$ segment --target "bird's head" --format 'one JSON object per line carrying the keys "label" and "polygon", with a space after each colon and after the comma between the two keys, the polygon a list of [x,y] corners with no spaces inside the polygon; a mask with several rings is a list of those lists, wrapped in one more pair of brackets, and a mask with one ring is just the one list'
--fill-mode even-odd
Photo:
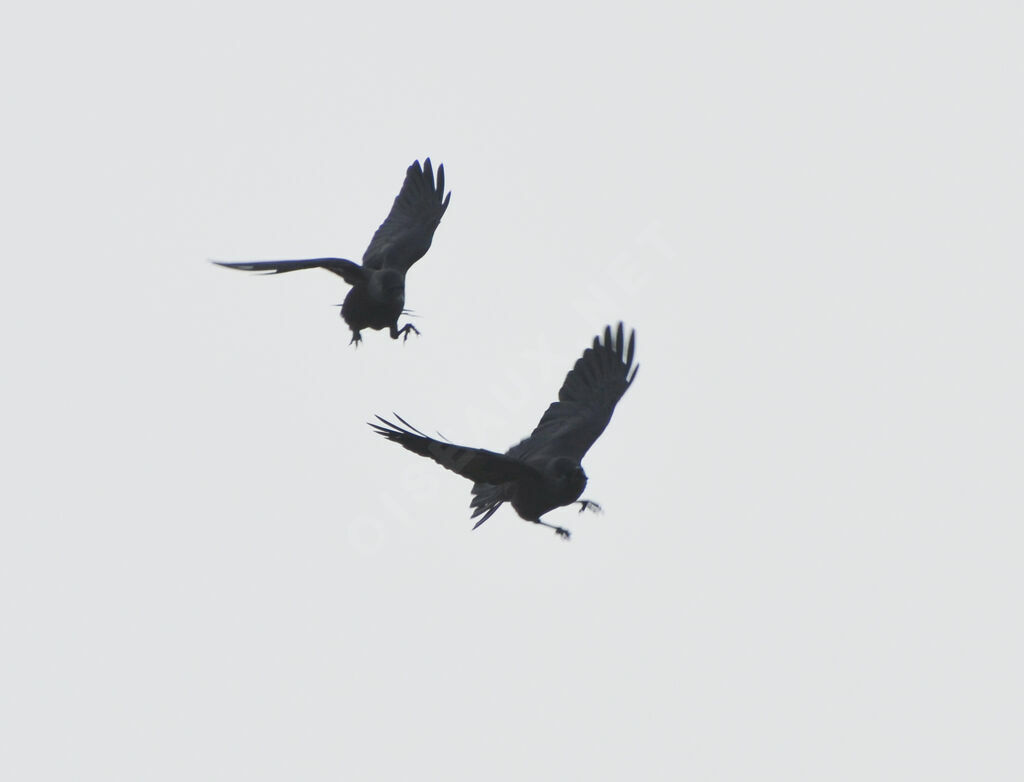
{"label": "bird's head", "polygon": [[587,477],[581,465],[569,457],[560,456],[555,458],[550,462],[549,469],[550,473],[557,482],[568,488],[582,492],[587,483]]}

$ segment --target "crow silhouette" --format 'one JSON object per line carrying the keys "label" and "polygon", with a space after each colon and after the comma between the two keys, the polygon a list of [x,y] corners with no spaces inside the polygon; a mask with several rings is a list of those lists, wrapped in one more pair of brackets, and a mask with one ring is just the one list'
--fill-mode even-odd
{"label": "crow silhouette", "polygon": [[408,338],[409,331],[420,333],[410,322],[399,328],[398,319],[405,311],[405,276],[410,267],[428,251],[435,231],[448,206],[451,193],[444,195],[444,166],[438,166],[436,188],[430,159],[426,158],[422,169],[418,160],[408,167],[403,185],[392,206],[390,213],[377,230],[363,256],[362,265],[340,258],[232,262],[212,261],[219,265],[235,269],[275,274],[313,268],[323,268],[340,276],[352,287],[341,305],[341,316],[352,331],[351,344],[360,344],[360,330],[389,328],[391,339]]}
{"label": "crow silhouette", "polygon": [[633,381],[639,365],[633,365],[636,332],[632,330],[626,345],[623,324],[619,323],[615,333],[609,325],[583,353],[564,380],[556,401],[550,405],[531,434],[504,454],[462,446],[428,437],[396,414],[401,426],[376,415],[379,423],[368,424],[379,434],[413,452],[432,459],[444,467],[473,481],[472,518],[480,517],[473,530],[491,517],[505,501],[525,520],[552,528],[561,537],[569,539],[570,531],[541,520],[544,514],[558,507],[580,503],[580,512],[589,508],[599,511],[601,507],[591,500],[578,500],[588,482],[580,461],[609,423],[616,405]]}

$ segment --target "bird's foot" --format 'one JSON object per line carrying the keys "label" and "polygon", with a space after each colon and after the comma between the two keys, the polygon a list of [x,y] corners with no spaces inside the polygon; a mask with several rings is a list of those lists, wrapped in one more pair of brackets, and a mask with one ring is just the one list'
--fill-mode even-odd
{"label": "bird's foot", "polygon": [[533,519],[532,522],[553,529],[558,536],[567,541],[571,535],[570,531],[564,528],[545,522],[540,519]]}
{"label": "bird's foot", "polygon": [[591,500],[584,499],[576,501],[581,506],[579,512],[581,513],[588,509],[595,513],[599,513],[603,512],[601,506],[597,503]]}
{"label": "bird's foot", "polygon": [[408,338],[410,331],[414,333],[418,336],[421,335],[419,331],[415,326],[410,323],[408,323],[396,332],[395,339],[398,335],[402,335],[403,339],[403,344]]}
{"label": "bird's foot", "polygon": [[351,345],[354,344],[357,349],[362,339],[361,335],[359,331],[353,330],[352,334],[353,334],[349,344]]}

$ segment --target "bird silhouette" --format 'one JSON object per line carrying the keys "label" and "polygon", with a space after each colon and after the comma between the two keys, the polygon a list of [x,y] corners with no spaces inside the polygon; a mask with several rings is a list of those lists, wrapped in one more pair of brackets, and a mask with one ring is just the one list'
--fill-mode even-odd
{"label": "bird silhouette", "polygon": [[352,331],[351,344],[358,345],[362,339],[360,330],[389,328],[391,339],[407,339],[410,331],[420,333],[410,322],[399,328],[398,319],[405,312],[405,277],[410,267],[428,251],[435,231],[448,206],[451,193],[444,195],[444,166],[438,165],[436,187],[431,162],[428,157],[421,168],[418,160],[408,167],[403,185],[387,217],[374,234],[363,256],[362,266],[344,258],[325,258],[234,262],[212,261],[219,265],[239,270],[276,274],[312,268],[323,268],[340,276],[352,287],[341,305],[341,316]]}
{"label": "bird silhouette", "polygon": [[541,517],[555,508],[580,503],[580,512],[589,508],[599,512],[600,506],[591,500],[579,499],[588,481],[580,461],[609,423],[616,405],[635,378],[639,365],[634,365],[635,331],[630,332],[628,344],[624,340],[624,328],[621,321],[614,333],[609,325],[583,353],[565,378],[556,401],[550,405],[531,434],[503,454],[454,444],[426,436],[395,413],[400,425],[378,416],[379,423],[368,424],[379,434],[413,452],[432,459],[447,469],[473,481],[472,518],[478,518],[473,530],[492,516],[507,501],[524,520],[552,528],[561,537],[569,539],[570,531],[544,521]]}

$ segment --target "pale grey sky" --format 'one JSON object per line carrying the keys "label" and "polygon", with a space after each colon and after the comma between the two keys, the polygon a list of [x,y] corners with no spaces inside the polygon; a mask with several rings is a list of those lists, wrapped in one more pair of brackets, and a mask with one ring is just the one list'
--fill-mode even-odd
{"label": "pale grey sky", "polygon": [[[0,548],[0,778],[16,780],[655,779],[1006,779],[1019,777],[1021,728],[1021,338],[1021,12],[1009,4],[700,4],[674,10],[644,2],[614,11],[547,3],[506,10],[448,4],[202,3],[162,10],[104,1],[15,11],[1,34],[6,113],[2,193],[7,270],[0,296],[5,358],[3,536]],[[364,421],[391,412],[458,442],[502,450],[530,432],[580,352],[607,322],[636,327],[640,373],[584,465],[604,515],[551,514],[575,534],[569,544],[503,510],[471,533],[469,483],[372,435]],[[347,286],[322,270],[261,279],[214,267],[205,258],[360,257],[414,158],[444,162],[452,199],[429,254],[409,272],[407,301],[423,334],[403,345],[371,331],[357,352],[335,308]]]}

